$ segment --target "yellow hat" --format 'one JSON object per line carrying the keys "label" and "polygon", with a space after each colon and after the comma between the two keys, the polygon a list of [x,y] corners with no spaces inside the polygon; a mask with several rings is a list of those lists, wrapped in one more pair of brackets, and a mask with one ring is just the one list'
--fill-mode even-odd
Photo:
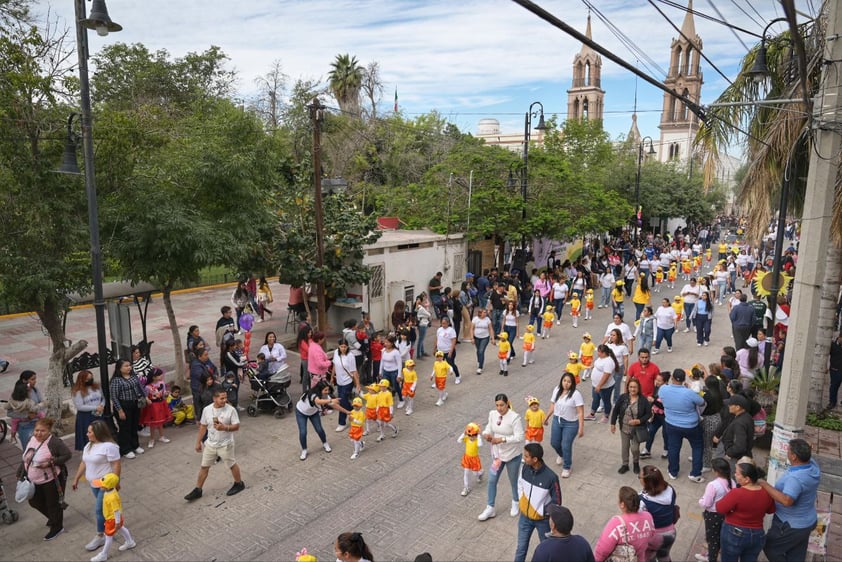
{"label": "yellow hat", "polygon": [[572,351],[570,353],[569,351],[568,358],[571,360],[578,360],[578,355],[576,352]]}
{"label": "yellow hat", "polygon": [[479,434],[480,428],[478,424],[472,422],[466,425],[465,434],[469,436],[475,436]]}
{"label": "yellow hat", "polygon": [[585,339],[591,340],[592,338],[591,334],[588,332],[584,332],[582,336],[584,340]]}
{"label": "yellow hat", "polygon": [[408,368],[414,367],[415,366],[415,362],[413,359],[409,359],[405,362],[405,366]]}
{"label": "yellow hat", "polygon": [[436,351],[435,356],[436,357],[444,357],[444,352],[440,351]]}
{"label": "yellow hat", "polygon": [[534,326],[530,324],[531,325],[527,325],[526,330],[531,333],[532,332],[536,329],[535,328]]}
{"label": "yellow hat", "polygon": [[530,395],[525,398],[526,402],[530,407],[533,403],[535,404],[539,404],[540,402],[538,398]]}
{"label": "yellow hat", "polygon": [[586,294],[593,295],[591,294],[595,294],[594,293],[593,289],[587,289]]}
{"label": "yellow hat", "polygon": [[620,280],[616,281],[616,286],[620,287],[625,285],[623,284],[625,284],[623,280]]}
{"label": "yellow hat", "polygon": [[498,337],[502,340],[505,341],[508,339],[508,334],[505,332],[501,332]]}
{"label": "yellow hat", "polygon": [[91,482],[91,485],[96,488],[113,489],[118,485],[120,479],[119,476],[113,473],[107,473],[102,477]]}
{"label": "yellow hat", "polygon": [[366,385],[366,389],[370,391],[375,392],[379,391],[379,386],[376,384],[374,383],[367,386]]}
{"label": "yellow hat", "polygon": [[545,310],[548,311],[548,312],[553,310],[553,305],[547,305]]}
{"label": "yellow hat", "polygon": [[387,379],[383,379],[379,381],[379,385],[380,387],[388,389],[390,386],[389,380]]}
{"label": "yellow hat", "polygon": [[676,302],[680,302],[682,299],[683,298],[679,295],[675,295],[674,299]]}
{"label": "yellow hat", "polygon": [[352,406],[362,406],[363,404],[363,402],[361,398],[357,397],[355,398],[354,398],[352,402]]}

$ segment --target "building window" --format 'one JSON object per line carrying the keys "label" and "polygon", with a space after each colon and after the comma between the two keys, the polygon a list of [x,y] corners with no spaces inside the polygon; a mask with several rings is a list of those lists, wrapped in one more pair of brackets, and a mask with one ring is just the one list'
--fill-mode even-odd
{"label": "building window", "polygon": [[371,274],[371,278],[368,285],[369,296],[370,300],[378,300],[383,298],[384,290],[384,264],[376,264],[371,266],[370,265]]}

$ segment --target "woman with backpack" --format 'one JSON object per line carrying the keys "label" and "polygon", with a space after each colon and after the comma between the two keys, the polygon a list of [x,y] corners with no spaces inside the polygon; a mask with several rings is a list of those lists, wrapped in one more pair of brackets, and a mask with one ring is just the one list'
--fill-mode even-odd
{"label": "woman with backpack", "polygon": [[676,506],[677,493],[673,487],[666,482],[660,469],[653,465],[645,465],[640,474],[640,479],[643,486],[640,496],[642,507],[652,515],[655,531],[662,539],[661,545],[658,549],[655,557],[658,562],[671,562],[670,551],[676,539],[675,523],[678,519],[678,510]]}

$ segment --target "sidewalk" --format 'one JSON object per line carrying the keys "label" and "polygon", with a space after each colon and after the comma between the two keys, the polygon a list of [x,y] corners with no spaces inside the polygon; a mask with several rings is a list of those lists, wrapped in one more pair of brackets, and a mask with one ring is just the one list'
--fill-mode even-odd
{"label": "sidewalk", "polygon": [[[589,330],[598,341],[610,320],[608,311],[597,310],[595,319],[572,329],[567,318],[553,330],[552,342],[538,339],[535,364],[521,368],[519,342],[509,378],[495,375],[494,348],[488,350],[485,374],[476,376],[473,345],[461,343],[456,354],[464,382],[458,386],[448,381],[449,399],[441,409],[433,405],[437,397],[427,382],[433,361],[418,360],[419,385],[415,413],[409,417],[395,409],[400,435],[379,443],[368,436],[366,449],[358,460],[350,461],[351,446],[346,435],[334,432],[336,413],[322,418],[333,453],[324,453],[312,428],[308,428],[309,459],[301,463],[294,413],[278,420],[267,414],[241,418],[242,428],[237,437],[237,453],[247,490],[231,498],[224,496],[232,477],[222,465],[212,467],[202,499],[188,505],[182,498],[194,485],[200,457],[194,450],[196,426],[167,430],[172,443],[159,444],[134,460],[124,460],[122,496],[128,524],[139,545],[134,551],[111,553],[114,560],[291,560],[303,546],[325,561],[333,557],[332,543],[341,531],[360,531],[378,560],[410,560],[425,550],[436,560],[512,560],[518,535],[516,521],[507,515],[511,493],[505,476],[498,487],[497,517],[482,524],[475,519],[487,502],[484,482],[463,499],[460,461],[463,449],[455,440],[469,420],[485,425],[495,393],[506,392],[517,412],[525,410],[524,396],[531,394],[541,397],[544,407],[566,361],[567,349],[577,349],[583,332]],[[616,511],[617,489],[622,485],[640,487],[634,474],[619,475],[619,439],[602,424],[586,421],[585,436],[575,442],[573,475],[561,481],[564,502],[575,516],[575,531],[593,544],[606,522]],[[11,528],[0,525],[4,560],[87,560],[91,555],[82,549],[93,533],[92,497],[86,489],[68,493],[69,508],[65,513],[66,533],[50,543],[42,542],[44,518],[27,505],[15,505],[21,520]],[[686,479],[688,466],[683,461],[680,479],[674,482],[682,512],[672,558],[677,561],[690,560],[701,550],[705,533],[697,500],[705,488]],[[0,319],[0,330],[12,339],[10,374],[0,379],[3,386],[25,367],[44,372],[46,339],[34,319]],[[180,330],[185,335],[189,324],[199,324],[205,337],[212,333],[220,306],[227,304],[231,289],[217,288],[176,295],[174,302]],[[715,360],[730,336],[726,324],[717,318],[710,348],[697,348],[692,334],[676,334],[675,352],[654,357],[662,371]],[[157,341],[151,350],[154,362],[170,370],[175,358],[161,301],[150,304],[149,339]],[[275,285],[275,317],[255,327],[252,350],[268,329],[283,333],[286,297]],[[69,338],[94,338],[93,310],[73,310],[68,320]],[[0,445],[0,473],[13,496],[14,481],[6,476],[18,466],[19,452],[6,441]],[[812,443],[824,454],[839,453],[839,436],[820,433]],[[828,559],[842,558],[836,526],[831,526],[832,544]],[[557,471],[547,431],[544,442],[548,467]],[[664,469],[659,436],[650,462]],[[290,353],[290,370],[298,372],[298,355]],[[294,398],[301,392],[295,376],[290,392]],[[72,476],[80,459],[76,453],[69,469]],[[246,405],[248,392],[242,391],[241,404]],[[488,462],[488,450],[481,452],[484,465]],[[530,554],[538,542],[532,537]]]}

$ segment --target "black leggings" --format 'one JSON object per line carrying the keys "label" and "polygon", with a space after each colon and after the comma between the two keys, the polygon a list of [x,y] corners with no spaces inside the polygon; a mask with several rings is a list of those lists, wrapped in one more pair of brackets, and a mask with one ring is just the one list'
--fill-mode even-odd
{"label": "black leggings", "polygon": [[703,513],[703,518],[705,526],[705,536],[708,547],[708,557],[709,561],[715,562],[720,551],[721,534],[721,530],[724,519],[723,515],[705,510]]}
{"label": "black leggings", "polygon": [[125,419],[121,419],[119,415],[117,416],[118,432],[118,442],[121,455],[125,455],[139,448],[138,428],[140,411],[135,401],[124,401],[120,400],[121,409],[125,414]]}

